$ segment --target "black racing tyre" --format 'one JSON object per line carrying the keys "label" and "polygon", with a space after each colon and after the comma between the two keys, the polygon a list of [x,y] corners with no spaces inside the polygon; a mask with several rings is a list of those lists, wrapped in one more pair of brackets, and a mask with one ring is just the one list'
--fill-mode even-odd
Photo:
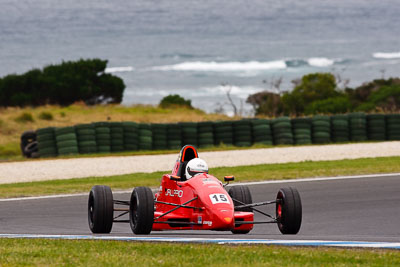
{"label": "black racing tyre", "polygon": [[[251,204],[252,202],[252,197],[249,189],[248,186],[241,185],[238,185],[231,187],[228,192],[228,193],[232,199],[234,206],[238,206],[246,204]],[[246,234],[250,231],[248,230],[234,230],[234,229],[230,231],[234,234]],[[250,212],[253,210],[250,208],[241,208],[237,209],[235,208],[235,211],[241,211]]]}
{"label": "black racing tyre", "polygon": [[94,233],[110,233],[112,228],[113,222],[114,211],[113,202],[113,196],[110,187],[102,185],[93,186],[90,192],[88,202],[88,221],[90,230]]}
{"label": "black racing tyre", "polygon": [[[237,185],[231,187],[228,192],[232,199],[235,207],[245,204],[251,204],[252,202],[252,197],[249,189],[248,186],[242,185]],[[243,211],[250,212],[253,210],[250,208],[245,208],[237,209],[235,208],[235,211]]]}
{"label": "black racing tyre", "polygon": [[277,200],[276,207],[276,216],[278,223],[278,227],[282,234],[297,234],[300,230],[302,219],[302,208],[301,199],[297,189],[291,187],[287,188],[281,188],[278,193],[276,200]]}
{"label": "black racing tyre", "polygon": [[146,187],[137,187],[133,189],[131,196],[129,211],[129,219],[131,228],[134,234],[149,234],[152,229],[154,218],[154,199],[153,194],[150,188]]}

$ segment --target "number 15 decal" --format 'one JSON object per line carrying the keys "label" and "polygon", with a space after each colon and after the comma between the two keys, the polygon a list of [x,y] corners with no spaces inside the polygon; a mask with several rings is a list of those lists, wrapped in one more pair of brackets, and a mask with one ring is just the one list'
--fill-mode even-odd
{"label": "number 15 decal", "polygon": [[209,196],[213,204],[226,203],[230,204],[228,197],[224,194],[210,194]]}

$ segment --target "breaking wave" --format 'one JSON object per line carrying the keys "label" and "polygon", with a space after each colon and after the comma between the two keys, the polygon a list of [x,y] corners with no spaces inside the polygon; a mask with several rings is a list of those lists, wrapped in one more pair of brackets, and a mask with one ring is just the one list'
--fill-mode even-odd
{"label": "breaking wave", "polygon": [[287,67],[285,62],[283,61],[257,62],[259,61],[239,62],[214,62],[216,61],[206,62],[197,61],[193,62],[185,62],[173,65],[159,66],[151,68],[154,70],[169,71],[208,71],[219,72],[242,71],[252,71],[256,70],[258,71],[263,70],[284,69]]}
{"label": "breaking wave", "polygon": [[129,72],[134,70],[134,68],[130,66],[126,66],[128,67],[114,67],[106,68],[104,72],[106,73],[110,73],[125,72]]}
{"label": "breaking wave", "polygon": [[295,59],[281,60],[261,62],[257,61],[239,62],[218,62],[214,61],[206,62],[202,61],[184,62],[172,65],[169,65],[152,67],[151,70],[162,71],[186,71],[209,72],[247,72],[277,70],[281,70],[289,68],[293,68],[305,66],[316,67],[328,67],[343,61],[339,59],[332,59],[321,57],[313,57],[315,58],[303,59]]}
{"label": "breaking wave", "polygon": [[386,52],[375,52],[377,53],[373,53],[373,57],[375,58],[382,59],[396,59],[400,58],[400,52],[384,53]]}

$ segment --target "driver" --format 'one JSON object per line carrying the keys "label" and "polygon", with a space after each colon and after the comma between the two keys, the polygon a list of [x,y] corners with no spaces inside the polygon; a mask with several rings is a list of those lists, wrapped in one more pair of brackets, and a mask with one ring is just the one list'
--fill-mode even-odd
{"label": "driver", "polygon": [[208,167],[207,163],[203,160],[199,158],[195,158],[191,160],[187,163],[187,164],[185,172],[186,178],[187,180],[199,174],[206,173],[208,173]]}

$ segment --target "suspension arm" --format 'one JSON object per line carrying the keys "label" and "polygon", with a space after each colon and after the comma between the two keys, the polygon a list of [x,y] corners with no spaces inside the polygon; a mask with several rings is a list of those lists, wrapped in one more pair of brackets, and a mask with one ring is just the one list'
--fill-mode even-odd
{"label": "suspension arm", "polygon": [[[244,208],[251,207],[249,208],[260,206],[274,204],[275,204],[281,201],[279,201],[273,200],[275,201],[269,201],[254,203],[250,204],[246,204],[234,207],[237,208]],[[237,201],[236,199],[235,201]]]}
{"label": "suspension arm", "polygon": [[185,208],[197,209],[201,210],[205,209],[202,207],[197,207],[189,206],[182,204],[178,204],[166,202],[160,201],[155,201],[155,203],[165,204],[166,205],[177,206]]}
{"label": "suspension arm", "polygon": [[[251,207],[251,210],[255,211],[270,218],[274,220],[275,220],[277,219],[272,216],[266,213],[255,208]],[[244,203],[238,200],[232,198],[233,201],[243,205],[239,206],[236,206],[235,208],[243,206],[247,207],[247,204]],[[249,205],[251,205],[250,203]]]}
{"label": "suspension arm", "polygon": [[156,220],[176,210],[182,207],[183,207],[189,203],[197,199],[198,198],[197,196],[192,199],[168,211],[155,218],[155,220]]}

